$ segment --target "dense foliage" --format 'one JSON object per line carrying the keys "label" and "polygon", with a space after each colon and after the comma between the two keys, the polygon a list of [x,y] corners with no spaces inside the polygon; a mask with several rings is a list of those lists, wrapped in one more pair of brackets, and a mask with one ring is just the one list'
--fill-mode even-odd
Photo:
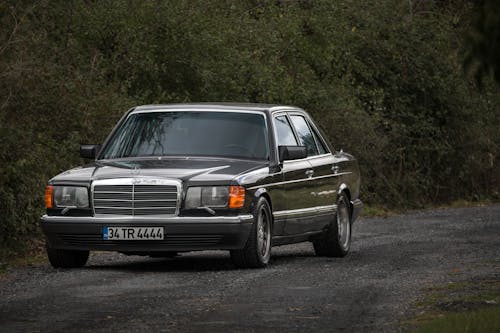
{"label": "dense foliage", "polygon": [[497,197],[499,184],[500,104],[499,87],[485,78],[481,91],[463,69],[471,14],[479,10],[472,0],[296,1],[182,1],[82,1],[57,0],[27,1],[0,1],[0,243],[12,244],[37,230],[37,221],[43,210],[42,196],[46,181],[58,172],[82,163],[78,155],[79,143],[100,143],[121,115],[130,107],[141,104],[198,101],[226,101],[279,103],[301,106],[318,118],[334,146],[353,153],[359,159],[363,178],[362,197],[366,203],[394,207],[414,207],[462,198]]}
{"label": "dense foliage", "polygon": [[465,59],[465,67],[475,75],[477,81],[481,84],[483,76],[493,76],[496,81],[500,84],[500,2],[496,0],[479,0],[480,5],[476,7],[478,10],[474,12],[472,27],[467,39],[468,48],[467,46],[468,53]]}

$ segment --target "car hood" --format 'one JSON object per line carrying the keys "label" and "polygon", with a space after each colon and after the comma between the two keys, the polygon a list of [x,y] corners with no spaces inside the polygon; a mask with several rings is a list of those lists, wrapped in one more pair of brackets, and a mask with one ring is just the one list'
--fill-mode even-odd
{"label": "car hood", "polygon": [[227,184],[240,175],[268,165],[267,161],[256,161],[229,159],[187,158],[166,158],[144,159],[135,159],[104,161],[98,161],[93,164],[69,170],[58,175],[50,180],[50,184],[77,183],[84,183],[88,184],[95,180],[119,178],[131,178],[150,177],[172,179],[178,179],[184,182],[210,182],[216,184]]}

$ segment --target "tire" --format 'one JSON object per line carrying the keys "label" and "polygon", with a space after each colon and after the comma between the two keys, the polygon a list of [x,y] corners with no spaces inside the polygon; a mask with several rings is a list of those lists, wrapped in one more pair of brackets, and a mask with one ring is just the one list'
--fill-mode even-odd
{"label": "tire", "polygon": [[320,238],[313,240],[313,244],[316,255],[320,256],[335,257],[345,257],[349,252],[351,241],[351,231],[352,225],[349,201],[344,193],[341,193],[337,202],[337,211],[333,222]]}
{"label": "tire", "polygon": [[46,250],[50,264],[55,268],[78,268],[83,267],[86,263],[88,259],[89,255],[89,251],[73,250],[68,250],[56,249],[49,247],[51,246],[46,245]]}
{"label": "tire", "polygon": [[232,261],[237,267],[244,268],[261,268],[266,267],[270,259],[272,243],[272,213],[269,204],[265,198],[261,197],[258,201],[253,212],[254,220],[250,234],[246,244],[244,248],[240,250],[231,250],[230,253]]}

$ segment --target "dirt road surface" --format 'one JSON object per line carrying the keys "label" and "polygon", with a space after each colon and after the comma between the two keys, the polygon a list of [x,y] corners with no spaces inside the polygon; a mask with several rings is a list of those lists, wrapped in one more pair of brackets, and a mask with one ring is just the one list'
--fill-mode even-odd
{"label": "dirt road surface", "polygon": [[428,286],[458,281],[500,280],[500,204],[483,207],[421,211],[388,218],[363,218],[354,225],[353,246],[350,255],[342,259],[315,257],[311,243],[306,243],[274,248],[271,265],[266,269],[248,270],[235,269],[226,252],[198,252],[186,253],[173,259],[158,259],[101,252],[92,254],[86,268],[73,270],[55,269],[46,264],[12,270],[0,280],[0,332],[148,332],[395,332],[406,329],[401,323],[414,315],[414,303],[423,297]]}

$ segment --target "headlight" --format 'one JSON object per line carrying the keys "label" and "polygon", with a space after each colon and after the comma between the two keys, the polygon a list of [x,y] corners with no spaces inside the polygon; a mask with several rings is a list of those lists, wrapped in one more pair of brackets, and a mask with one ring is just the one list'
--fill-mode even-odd
{"label": "headlight", "polygon": [[46,208],[63,208],[67,207],[74,208],[88,208],[89,206],[88,190],[86,187],[68,186],[47,186],[45,194],[46,204]]}
{"label": "headlight", "polygon": [[[244,201],[244,188],[240,186],[207,186],[205,187],[189,187],[186,195],[185,204],[185,209],[190,209],[203,207],[218,208],[239,208],[243,207]],[[236,195],[238,200],[234,200]]]}

